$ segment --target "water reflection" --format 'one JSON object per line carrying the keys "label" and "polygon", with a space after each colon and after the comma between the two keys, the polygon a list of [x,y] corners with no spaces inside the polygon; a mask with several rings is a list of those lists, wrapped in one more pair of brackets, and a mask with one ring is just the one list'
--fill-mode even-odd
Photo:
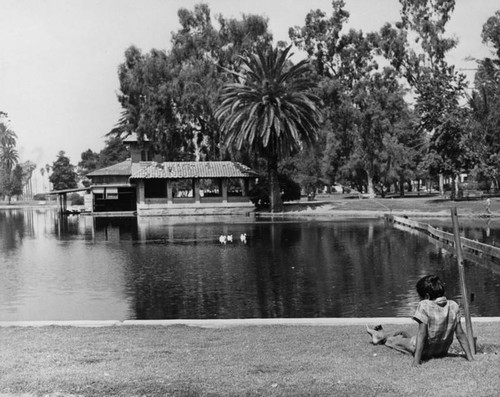
{"label": "water reflection", "polygon": [[[88,216],[59,217],[53,211],[2,211],[0,215],[2,255],[7,259],[0,264],[0,320],[79,319],[120,319],[322,317],[384,316],[410,316],[419,301],[413,287],[420,277],[430,272],[439,274],[448,284],[448,297],[459,299],[458,274],[454,258],[441,248],[430,244],[425,238],[395,229],[378,220],[364,220],[325,222],[259,222],[249,218],[96,218]],[[470,310],[476,315],[500,315],[500,275],[491,268],[467,264],[466,271],[469,289],[476,296]],[[222,245],[218,239],[221,234],[232,234],[235,242]],[[500,227],[493,222],[489,224],[491,237],[499,234]],[[236,238],[242,233],[247,233],[247,245]]]}
{"label": "water reflection", "polygon": [[0,243],[1,252],[5,254],[9,251],[13,250],[20,244],[21,244],[26,236],[33,236],[34,232],[33,225],[33,217],[31,212],[26,213],[19,211],[0,211],[0,235],[2,236]]}
{"label": "water reflection", "polygon": [[[461,232],[466,238],[479,241],[488,244],[500,247],[500,220],[489,217],[485,217],[481,218],[461,218],[459,221]],[[443,218],[445,219],[428,219],[424,221],[451,233],[453,233],[453,228],[451,223],[451,219]]]}

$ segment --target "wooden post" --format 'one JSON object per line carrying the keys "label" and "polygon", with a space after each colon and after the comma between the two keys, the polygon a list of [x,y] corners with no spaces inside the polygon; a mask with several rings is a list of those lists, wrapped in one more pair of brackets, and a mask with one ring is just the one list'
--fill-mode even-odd
{"label": "wooden post", "polygon": [[145,183],[143,179],[139,179],[141,180],[138,180],[137,187],[138,191],[137,202],[139,204],[144,204],[145,202]]}
{"label": "wooden post", "polygon": [[171,179],[167,179],[167,200],[168,204],[172,204],[173,202],[173,192],[172,181]]}
{"label": "wooden post", "polygon": [[222,197],[222,201],[223,203],[227,203],[228,199],[228,182],[226,178],[223,178],[221,181]]}
{"label": "wooden post", "polygon": [[201,199],[200,192],[200,181],[197,177],[195,180],[194,178],[194,193],[195,203],[200,203]]}
{"label": "wooden post", "polygon": [[476,354],[476,346],[474,340],[472,325],[469,307],[467,290],[465,280],[464,268],[464,264],[462,254],[462,250],[460,234],[458,222],[457,210],[456,207],[451,208],[451,212],[456,252],[458,264],[459,274],[461,291],[463,299],[463,303],[466,326],[466,330],[467,336],[472,353],[472,354]]}

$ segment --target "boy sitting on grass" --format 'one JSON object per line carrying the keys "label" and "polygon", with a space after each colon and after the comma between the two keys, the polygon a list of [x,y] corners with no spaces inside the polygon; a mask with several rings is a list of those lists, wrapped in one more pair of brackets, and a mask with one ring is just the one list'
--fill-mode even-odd
{"label": "boy sitting on grass", "polygon": [[414,356],[413,365],[418,366],[422,359],[428,359],[434,357],[444,357],[453,341],[453,334],[455,334],[469,361],[473,360],[473,358],[467,337],[461,325],[459,307],[455,301],[447,300],[445,296],[444,285],[436,275],[428,275],[419,280],[416,285],[417,292],[421,299],[413,318],[418,324],[418,331],[417,336],[410,337],[405,331],[397,332],[391,335],[386,333],[380,325],[372,329],[367,326],[367,331],[371,335],[373,344],[383,344],[398,351]]}

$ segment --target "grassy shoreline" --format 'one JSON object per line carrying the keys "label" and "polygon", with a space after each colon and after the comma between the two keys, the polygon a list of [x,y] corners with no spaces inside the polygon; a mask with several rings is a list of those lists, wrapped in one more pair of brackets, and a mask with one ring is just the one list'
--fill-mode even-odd
{"label": "grassy shoreline", "polygon": [[[500,387],[500,323],[476,323],[473,328],[481,350],[473,362],[465,361],[456,341],[448,358],[429,360],[418,368],[411,368],[411,358],[384,347],[371,345],[364,326],[290,326],[270,325],[249,327],[205,328],[181,326],[128,326],[93,328],[59,327],[9,327],[0,329],[0,393],[29,396],[278,396],[444,396],[495,396]],[[405,329],[413,333],[414,325],[385,325],[386,330]]]}
{"label": "grassy shoreline", "polygon": [[[416,196],[403,198],[380,198],[372,199],[340,198],[334,195],[328,196],[319,196],[316,202],[302,201],[298,203],[288,203],[285,207],[285,213],[290,212],[304,213],[309,212],[337,213],[342,212],[351,213],[360,212],[389,213],[393,212],[404,213],[411,215],[425,214],[442,216],[443,215],[450,216],[450,208],[457,208],[458,216],[482,216],[487,215],[485,200],[455,201],[434,196],[424,196],[420,197]],[[491,198],[491,216],[500,216],[500,198]]]}

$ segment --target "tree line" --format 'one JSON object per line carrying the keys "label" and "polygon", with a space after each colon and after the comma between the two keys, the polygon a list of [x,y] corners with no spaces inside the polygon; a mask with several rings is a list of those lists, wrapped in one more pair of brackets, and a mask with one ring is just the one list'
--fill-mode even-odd
{"label": "tree line", "polygon": [[[245,14],[239,19],[212,16],[208,4],[198,4],[191,10],[181,8],[178,13],[181,28],[172,34],[170,51],[153,49],[146,54],[133,45],[125,51],[125,60],[119,67],[121,117],[109,137],[122,137],[135,131],[141,139],[148,139],[165,161],[203,160],[233,160],[240,161],[262,172],[264,177],[274,180],[278,177],[269,173],[269,163],[275,162],[278,174],[294,179],[306,190],[336,183],[350,186],[371,196],[397,191],[400,195],[412,188],[411,181],[424,181],[443,190],[444,176],[454,182],[450,187],[455,195],[459,195],[458,175],[465,172],[483,189],[498,188],[499,155],[498,116],[500,44],[500,13],[491,16],[483,26],[482,41],[493,49],[492,58],[477,60],[477,71],[473,87],[467,87],[465,76],[446,60],[447,53],[456,46],[458,40],[446,36],[446,27],[456,3],[451,0],[400,0],[401,20],[394,24],[386,23],[376,33],[346,28],[349,13],[343,0],[334,0],[330,11],[314,10],[306,15],[304,25],[289,28],[290,43],[279,42],[274,46],[266,17]],[[281,133],[288,117],[276,106],[269,106],[267,116],[251,110],[251,95],[260,96],[260,102],[282,93],[280,100],[291,100],[282,92],[263,92],[254,79],[260,79],[261,84],[271,83],[272,76],[262,70],[265,60],[273,54],[284,57],[281,71],[284,76],[302,63],[304,69],[294,77],[318,99],[295,125],[296,133]],[[275,135],[286,140],[276,143],[282,150],[270,155],[270,146],[262,145],[268,138],[254,139],[257,129],[276,128]],[[294,64],[290,46],[305,60]],[[265,117],[278,117],[274,125],[265,124]],[[247,95],[246,110],[242,110],[242,95]],[[307,114],[313,114],[317,124],[307,121]],[[246,128],[246,135],[236,133]]]}
{"label": "tree line", "polygon": [[[156,151],[167,161],[198,160],[237,160],[264,172],[271,159],[261,141],[252,141],[251,134],[245,139],[234,139],[234,130],[244,128],[244,117],[257,118],[257,113],[240,112],[238,122],[229,123],[232,113],[219,108],[235,106],[236,98],[228,102],[227,88],[239,83],[242,96],[245,89],[258,89],[244,84],[258,74],[248,64],[274,52],[287,53],[292,44],[305,59],[309,69],[298,77],[320,100],[314,105],[321,113],[312,138],[300,125],[295,147],[289,140],[277,166],[279,174],[285,174],[297,181],[308,191],[325,184],[341,183],[372,195],[396,190],[401,194],[412,187],[410,180],[425,181],[437,185],[441,176],[456,181],[459,174],[468,172],[481,187],[498,187],[498,117],[496,113],[499,89],[499,39],[500,13],[495,13],[483,26],[482,40],[494,50],[492,58],[478,60],[476,77],[471,92],[462,73],[447,61],[446,54],[457,45],[457,40],[446,36],[446,26],[452,15],[456,1],[439,1],[401,0],[401,20],[395,24],[386,23],[376,33],[344,28],[350,16],[343,0],[334,0],[330,11],[316,10],[306,14],[304,25],[289,28],[290,43],[279,42],[274,49],[267,19],[257,15],[244,15],[239,19],[228,19],[220,15],[212,18],[208,5],[200,4],[189,10],[183,8],[178,11],[181,28],[172,34],[170,51],[153,49],[146,54],[133,45],[125,51],[125,60],[119,67],[121,118],[110,136],[121,137],[132,132],[154,143]],[[294,68],[293,58],[286,58],[283,73]],[[454,183],[450,188],[457,194],[461,187]]]}
{"label": "tree line", "polygon": [[306,15],[304,25],[289,28],[289,41],[274,44],[267,18],[256,15],[243,15],[239,18],[227,18],[222,15],[212,16],[208,4],[198,4],[191,10],[182,7],[178,12],[180,28],[172,33],[170,50],[153,49],[145,53],[135,46],[127,48],[118,70],[120,88],[118,98],[122,111],[116,126],[108,133],[105,147],[99,154],[87,149],[78,165],[80,178],[90,171],[124,160],[127,155],[121,139],[136,132],[140,140],[149,140],[165,161],[233,160],[242,162],[261,173],[272,207],[278,210],[284,191],[283,180],[294,180],[306,191],[337,183],[354,188],[371,196],[396,192],[402,195],[413,188],[413,180],[444,190],[444,178],[454,182],[448,187],[457,198],[460,194],[459,174],[469,174],[468,188],[499,189],[500,137],[498,133],[500,90],[500,10],[484,23],[481,39],[492,51],[491,57],[476,60],[477,69],[473,85],[469,87],[463,74],[447,61],[447,53],[457,45],[457,40],[446,35],[446,28],[455,8],[455,0],[399,0],[401,20],[394,24],[386,23],[375,33],[346,28],[350,15],[343,0],[333,0],[330,10],[313,10]]}

